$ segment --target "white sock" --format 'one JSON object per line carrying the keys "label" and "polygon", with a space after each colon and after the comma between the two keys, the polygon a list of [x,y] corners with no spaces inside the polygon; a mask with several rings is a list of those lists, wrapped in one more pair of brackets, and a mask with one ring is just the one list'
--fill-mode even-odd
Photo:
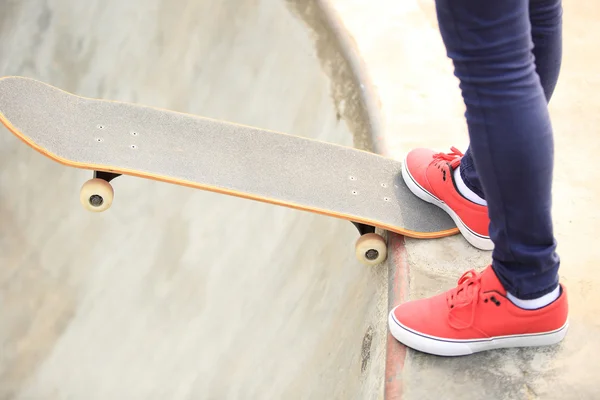
{"label": "white sock", "polygon": [[538,298],[529,300],[522,300],[517,298],[511,294],[507,292],[507,296],[510,301],[518,307],[529,310],[541,308],[548,305],[552,302],[557,299],[560,293],[560,285],[556,285],[558,286],[551,292]]}
{"label": "white sock", "polygon": [[475,203],[483,206],[487,206],[487,202],[479,196],[466,186],[460,174],[460,168],[456,168],[453,174],[454,176],[454,180],[458,189],[459,193],[469,200]]}

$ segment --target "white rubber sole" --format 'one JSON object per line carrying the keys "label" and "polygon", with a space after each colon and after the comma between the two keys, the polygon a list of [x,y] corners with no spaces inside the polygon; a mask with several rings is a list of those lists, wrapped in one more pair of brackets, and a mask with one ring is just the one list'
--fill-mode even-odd
{"label": "white rubber sole", "polygon": [[444,202],[431,194],[419,185],[413,178],[407,168],[407,163],[405,158],[402,168],[402,176],[404,181],[412,193],[424,201],[436,205],[446,212],[453,220],[464,238],[473,246],[482,250],[493,250],[494,245],[489,236],[480,235],[470,229],[450,207]]}
{"label": "white rubber sole", "polygon": [[391,334],[400,342],[406,346],[425,353],[441,356],[462,356],[495,349],[523,347],[536,347],[553,345],[562,341],[566,335],[568,328],[568,321],[560,328],[554,331],[535,334],[531,334],[504,336],[475,340],[452,340],[435,337],[416,332],[399,323],[394,316],[393,311],[389,313],[389,326]]}

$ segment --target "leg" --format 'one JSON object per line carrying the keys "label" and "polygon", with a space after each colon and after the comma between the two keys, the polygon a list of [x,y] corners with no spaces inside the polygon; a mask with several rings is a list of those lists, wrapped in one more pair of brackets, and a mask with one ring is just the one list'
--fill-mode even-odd
{"label": "leg", "polygon": [[[511,38],[502,34],[501,17],[484,30],[490,37],[486,39],[497,48],[488,60],[470,56],[467,52],[475,50],[487,51],[472,39],[456,39],[454,27],[441,28],[450,57],[455,61],[456,74],[459,78],[467,108],[467,118],[471,143],[472,159],[463,160],[466,170],[477,170],[480,183],[471,174],[460,171],[465,183],[484,195],[488,203],[490,220],[490,235],[495,244],[493,266],[505,287],[515,296],[522,299],[536,298],[556,288],[559,260],[555,252],[551,215],[551,190],[553,163],[553,146],[552,129],[546,103],[553,93],[560,68],[561,52],[561,2],[554,0],[532,0],[529,6],[533,26],[525,13],[511,18],[509,8],[506,14],[519,34]],[[447,8],[439,6],[440,18],[452,18]],[[521,0],[511,0],[505,4],[521,3],[519,14],[527,4]],[[537,58],[530,57],[531,45]],[[534,43],[530,44],[530,25]]]}
{"label": "leg", "polygon": [[[548,104],[550,101],[556,86],[562,62],[562,0],[529,0],[529,18],[531,25],[531,34],[534,46],[533,53],[535,60],[536,71],[539,76]],[[465,153],[460,166],[460,176],[466,187],[478,196],[485,199],[472,156],[470,147]]]}
{"label": "leg", "polygon": [[[482,2],[478,0],[436,0],[440,30],[449,56],[453,61],[465,104],[473,164],[480,175],[481,194],[486,196],[489,219],[489,236],[493,242],[492,265],[480,273],[469,271],[461,277],[456,288],[436,296],[403,304],[391,311],[389,319],[390,331],[400,341],[413,348],[438,355],[460,355],[502,347],[550,345],[561,341],[566,333],[568,308],[566,292],[563,286],[558,286],[557,273],[559,262],[555,247],[550,210],[553,163],[553,134],[544,91],[534,61],[528,0],[508,0],[493,2]],[[472,215],[464,211],[466,206],[475,211],[474,202],[464,197],[460,201],[455,185],[444,183],[451,180],[457,167],[463,160],[457,151],[447,155],[436,154],[420,149],[410,153],[406,161],[408,182],[418,183],[419,189],[440,201],[440,206],[450,208],[449,214],[459,216],[459,222]],[[511,295],[523,299],[536,299],[547,294],[556,294],[549,304],[534,309],[520,306],[511,300]]]}

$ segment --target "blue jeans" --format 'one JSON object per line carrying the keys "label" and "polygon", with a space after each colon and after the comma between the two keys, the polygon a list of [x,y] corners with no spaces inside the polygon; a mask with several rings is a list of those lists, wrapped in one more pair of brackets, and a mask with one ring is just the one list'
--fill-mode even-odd
{"label": "blue jeans", "polygon": [[562,0],[435,0],[440,30],[449,58],[453,61],[455,74],[460,82],[460,87],[465,104],[470,145],[461,164],[461,176],[468,187],[487,201],[490,220],[490,235],[495,247],[492,254],[492,267],[506,290],[522,300],[541,296],[555,289],[558,283],[559,258],[557,254],[551,214],[551,196],[554,156],[553,132],[547,105],[555,88],[561,66],[562,50]]}

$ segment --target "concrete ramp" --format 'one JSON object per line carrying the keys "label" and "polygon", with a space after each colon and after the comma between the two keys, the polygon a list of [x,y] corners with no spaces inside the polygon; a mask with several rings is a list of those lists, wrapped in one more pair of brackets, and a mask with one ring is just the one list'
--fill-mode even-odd
{"label": "concrete ramp", "polygon": [[[383,266],[370,269],[358,263],[353,254],[357,231],[347,222],[303,212],[126,176],[114,181],[115,201],[108,213],[94,214],[84,211],[79,202],[79,188],[90,176],[89,172],[70,169],[45,159],[0,127],[0,399],[367,399],[382,397],[386,332],[387,272]],[[369,112],[363,106],[362,93],[320,8],[314,1],[252,0],[87,0],[25,0],[3,2],[0,14],[0,75],[26,75],[83,96],[136,102],[369,149]]]}

